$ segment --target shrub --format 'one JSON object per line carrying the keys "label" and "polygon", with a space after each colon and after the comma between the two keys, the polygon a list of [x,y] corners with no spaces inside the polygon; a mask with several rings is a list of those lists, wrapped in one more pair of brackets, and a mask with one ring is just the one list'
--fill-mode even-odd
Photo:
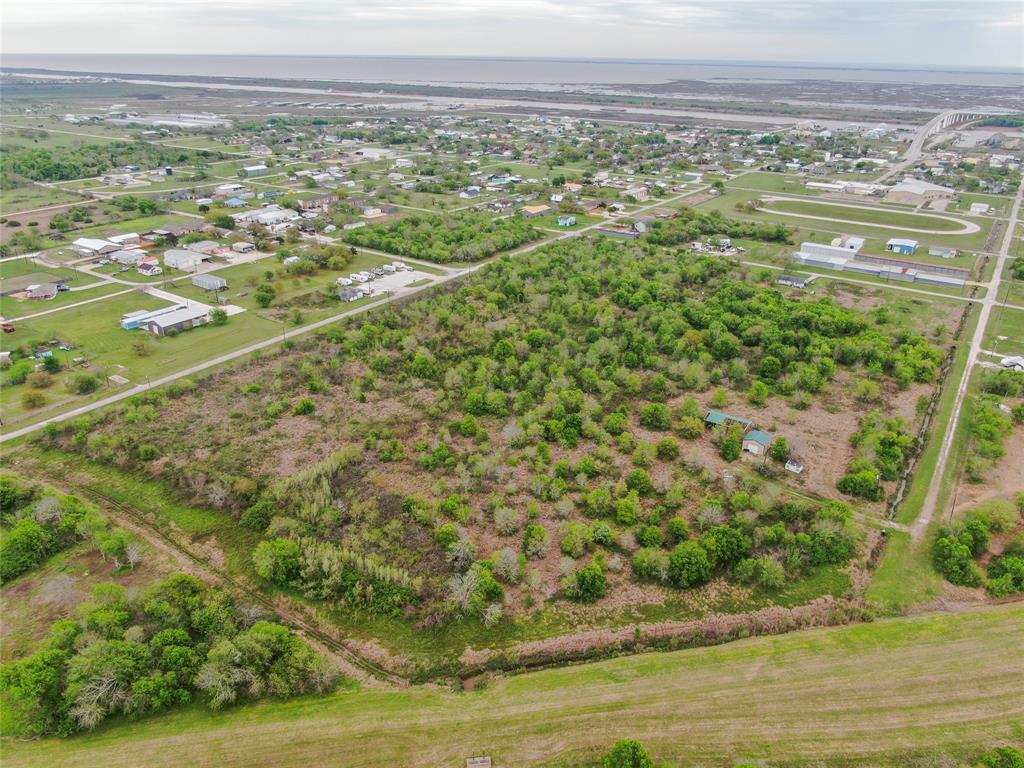
{"label": "shrub", "polygon": [[253,561],[257,572],[260,577],[281,585],[287,584],[298,578],[301,562],[301,553],[299,545],[295,542],[285,538],[277,538],[272,540],[260,542],[253,553]]}
{"label": "shrub", "polygon": [[259,500],[246,509],[241,515],[239,521],[242,526],[254,531],[261,532],[265,531],[270,523],[274,515],[275,509],[272,499],[267,498]]}
{"label": "shrub", "polygon": [[618,740],[611,750],[602,760],[602,768],[655,768],[655,764],[641,743],[633,739]]}
{"label": "shrub", "polygon": [[670,437],[665,437],[656,444],[656,453],[658,458],[663,461],[673,461],[679,456],[680,450],[679,443],[674,439]]}
{"label": "shrub", "polygon": [[725,568],[734,564],[747,555],[751,547],[751,540],[738,530],[728,525],[718,525],[707,531],[701,538],[701,545],[707,554],[708,560],[712,568]]}
{"label": "shrub", "polygon": [[607,580],[601,567],[594,562],[575,571],[566,587],[566,591],[569,597],[580,602],[589,603],[595,602],[607,594]]}
{"label": "shrub", "polygon": [[34,391],[23,392],[21,399],[22,406],[26,410],[33,410],[42,407],[46,402],[46,397],[41,393]]}
{"label": "shrub", "polygon": [[637,540],[640,545],[644,547],[657,547],[661,545],[663,538],[662,530],[656,525],[647,525],[640,528],[637,534]]}
{"label": "shrub", "polygon": [[85,395],[95,392],[100,387],[101,382],[98,376],[88,373],[79,373],[69,380],[68,385],[70,389],[74,394]]}
{"label": "shrub", "polygon": [[651,491],[652,487],[652,481],[648,472],[643,469],[639,468],[634,470],[627,476],[626,481],[627,488],[641,495],[645,495]]}
{"label": "shrub", "polygon": [[581,557],[592,545],[593,541],[590,528],[583,523],[573,522],[566,527],[566,531],[561,543],[561,551],[570,557],[575,558]]}
{"label": "shrub", "polygon": [[633,572],[636,578],[642,581],[651,581],[664,582],[668,580],[670,554],[658,548],[642,548],[635,553],[633,559]]}
{"label": "shrub", "polygon": [[526,556],[531,559],[536,559],[546,555],[549,548],[549,536],[548,532],[542,525],[536,524],[530,524],[526,526],[524,534],[523,547],[523,551]]}
{"label": "shrub", "polygon": [[668,575],[672,584],[678,587],[686,588],[698,586],[707,583],[711,574],[711,566],[707,553],[701,545],[692,541],[687,541],[676,546],[670,554]]}
{"label": "shrub", "polygon": [[972,510],[972,514],[987,522],[989,529],[997,533],[1002,533],[1012,530],[1020,520],[1021,514],[1013,502],[1000,499],[992,499],[980,503]]}
{"label": "shrub", "polygon": [[674,517],[668,521],[667,528],[667,538],[669,544],[676,544],[689,538],[690,532],[690,527],[687,519],[682,517]]}
{"label": "shrub", "polygon": [[649,403],[641,408],[639,415],[639,423],[646,428],[658,431],[664,431],[671,428],[671,413],[668,407],[661,403]]}
{"label": "shrub", "polygon": [[308,415],[314,413],[316,409],[315,401],[308,397],[304,397],[295,404],[292,411],[294,415]]}
{"label": "shrub", "polygon": [[53,543],[51,534],[32,518],[24,518],[17,521],[0,543],[0,583],[9,581],[19,575],[36,567],[45,560]]}

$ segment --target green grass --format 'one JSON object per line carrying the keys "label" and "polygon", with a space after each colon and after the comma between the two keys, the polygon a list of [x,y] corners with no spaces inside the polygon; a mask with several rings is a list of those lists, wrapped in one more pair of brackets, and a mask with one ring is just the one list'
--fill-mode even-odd
{"label": "green grass", "polygon": [[134,723],[112,722],[91,733],[67,739],[4,743],[7,761],[25,768],[59,765],[63,768],[136,766],[144,754],[146,766],[179,766],[185,753],[190,766],[263,766],[458,766],[471,754],[488,754],[501,766],[591,766],[616,738],[640,738],[659,762],[674,766],[732,766],[742,761],[769,765],[892,766],[974,763],[986,748],[1019,740],[1024,732],[1024,671],[1017,655],[1024,640],[1024,608],[1016,604],[965,613],[923,616],[744,640],[718,647],[654,653],[526,674],[503,680],[474,693],[455,693],[436,688],[361,691],[244,706],[216,714],[198,705],[179,712]]}
{"label": "green grass", "polygon": [[957,221],[923,214],[917,214],[877,207],[858,207],[808,200],[774,200],[766,203],[765,207],[776,211],[800,215],[829,217],[846,221],[854,225],[863,223],[884,225],[890,227],[900,227],[956,233],[964,227]]}
{"label": "green grass", "polygon": [[1024,354],[1024,310],[1020,310],[997,306],[993,308],[989,323],[984,338],[983,345],[986,350],[1008,355],[1019,355]]}
{"label": "green grass", "polygon": [[66,203],[82,202],[82,198],[75,194],[40,186],[31,186],[24,186],[6,187],[0,190],[0,210],[6,216],[22,211]]}
{"label": "green grass", "polygon": [[[123,331],[119,325],[120,318],[127,312],[138,309],[154,309],[169,305],[168,301],[141,293],[131,293],[17,323],[17,333],[0,336],[0,348],[9,349],[20,344],[43,343],[55,338],[74,344],[76,350],[58,355],[86,357],[91,363],[90,370],[104,377],[117,373],[125,377],[134,385],[192,366],[205,360],[280,333],[280,325],[247,312],[234,316],[222,327],[206,326],[171,337],[157,339],[143,331]],[[20,403],[26,384],[0,388],[0,402],[5,414],[5,425],[22,425],[112,394],[119,388],[107,383],[95,394],[85,397],[69,394],[63,385],[63,380],[75,374],[66,372],[57,377],[58,381],[43,394],[48,400],[47,408],[26,413]],[[148,338],[152,352],[140,358],[132,349],[132,341]]]}
{"label": "green grass", "polygon": [[726,182],[726,188],[746,189],[773,192],[811,195],[818,193],[813,189],[808,189],[805,185],[807,181],[817,181],[818,179],[779,173],[765,172],[751,172]]}
{"label": "green grass", "polygon": [[[960,466],[966,445],[966,437],[963,418],[957,425],[950,424],[959,382],[969,361],[969,342],[978,321],[978,313],[972,310],[964,326],[954,361],[945,380],[942,394],[912,480],[902,504],[897,510],[896,522],[910,525],[917,519],[931,484],[937,482],[942,483],[937,500],[937,511],[928,530],[918,543],[913,542],[909,535],[890,532],[888,545],[866,594],[867,598],[887,611],[900,612],[936,597],[942,581],[930,562],[931,531],[940,524],[942,515],[937,512],[943,509],[958,479],[949,468]],[[945,434],[950,428],[957,429],[944,476],[939,479],[934,476]]]}
{"label": "green grass", "polygon": [[120,285],[113,283],[106,283],[84,290],[59,292],[52,300],[42,301],[35,301],[24,299],[16,299],[9,297],[0,297],[0,315],[7,320],[14,320],[27,315],[63,308],[69,305],[126,290],[127,286]]}
{"label": "green grass", "polygon": [[[884,242],[895,236],[901,236],[899,231],[870,225],[816,220],[784,215],[775,215],[765,211],[750,213],[737,210],[736,204],[759,199],[763,193],[733,189],[722,195],[711,198],[696,207],[701,213],[719,209],[726,218],[781,224],[794,228],[793,240],[797,243],[809,240],[829,242],[833,238],[842,234],[854,234],[869,239],[865,251],[875,253],[884,253]],[[981,227],[980,231],[972,234],[957,234],[949,232],[933,235],[906,233],[911,237],[920,241],[921,246],[912,259],[920,261],[934,261],[938,263],[951,263],[957,266],[964,266],[959,260],[951,262],[927,256],[927,246],[945,246],[965,250],[981,250],[985,244],[993,221],[975,218],[974,222]],[[815,204],[814,198],[808,198],[804,203]],[[914,215],[894,210],[897,215]]]}

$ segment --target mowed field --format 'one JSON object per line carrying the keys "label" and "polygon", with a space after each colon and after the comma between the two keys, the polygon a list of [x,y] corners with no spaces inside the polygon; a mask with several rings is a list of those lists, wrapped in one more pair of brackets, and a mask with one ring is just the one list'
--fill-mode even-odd
{"label": "mowed field", "polygon": [[616,738],[639,737],[657,759],[670,765],[731,766],[743,759],[773,765],[855,766],[948,765],[939,755],[973,763],[985,748],[1024,740],[1024,660],[1024,604],[961,613],[923,616],[745,640],[718,647],[641,655],[511,677],[469,694],[430,688],[360,692],[243,707],[218,714],[197,705],[182,713],[130,724],[121,722],[75,739],[4,743],[6,764],[30,767],[245,766],[459,766],[471,754],[490,754],[498,766],[591,766]]}

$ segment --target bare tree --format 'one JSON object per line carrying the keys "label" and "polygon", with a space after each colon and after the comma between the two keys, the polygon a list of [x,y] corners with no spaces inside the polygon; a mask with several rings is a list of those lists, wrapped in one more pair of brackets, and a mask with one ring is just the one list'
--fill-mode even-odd
{"label": "bare tree", "polygon": [[143,560],[144,552],[143,548],[140,543],[136,541],[131,541],[125,549],[125,557],[128,563],[134,571],[135,566]]}

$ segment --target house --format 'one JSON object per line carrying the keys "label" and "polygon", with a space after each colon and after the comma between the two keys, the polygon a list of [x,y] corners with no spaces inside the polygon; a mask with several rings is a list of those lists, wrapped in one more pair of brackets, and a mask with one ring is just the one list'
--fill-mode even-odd
{"label": "house", "polygon": [[918,247],[918,241],[910,239],[898,238],[892,238],[886,242],[886,250],[892,252],[907,255],[913,255],[916,251]]}
{"label": "house", "polygon": [[211,240],[203,240],[187,244],[184,249],[207,255],[209,255],[213,253],[222,246],[218,243]]}
{"label": "house", "polygon": [[551,212],[552,208],[544,203],[540,205],[525,206],[520,209],[520,214],[525,218],[530,219],[539,217]]}
{"label": "house", "polygon": [[609,227],[600,227],[595,230],[597,234],[604,236],[612,237],[620,239],[634,240],[640,237],[640,233],[633,229]]}
{"label": "house", "polygon": [[115,235],[107,238],[108,241],[120,246],[139,244],[141,241],[141,236],[137,233],[123,233],[125,234]]}
{"label": "house", "polygon": [[956,192],[952,189],[914,178],[906,178],[889,188],[884,197],[885,202],[914,205],[919,206],[929,202],[940,200],[952,200],[955,196]]}
{"label": "house", "polygon": [[477,186],[469,186],[459,191],[459,197],[463,199],[472,199],[480,196],[481,192],[480,188]]}
{"label": "house", "polygon": [[353,287],[343,287],[338,292],[339,299],[346,302],[351,302],[359,299],[363,297],[363,292],[359,288]]}
{"label": "house", "polygon": [[233,197],[225,201],[224,204],[226,207],[233,208],[238,208],[245,207],[248,205],[245,200],[243,200],[237,197]]}
{"label": "house", "polygon": [[185,271],[196,270],[205,258],[204,254],[192,250],[170,249],[164,253],[164,263],[166,267],[179,269]]}
{"label": "house", "polygon": [[255,164],[257,165],[244,166],[238,171],[238,175],[244,178],[250,178],[263,176],[269,174],[269,169],[267,165],[263,164]]}
{"label": "house", "polygon": [[80,238],[73,241],[72,246],[84,256],[98,256],[120,250],[120,245],[105,239],[85,238]]}
{"label": "house", "polygon": [[856,253],[860,251],[865,246],[865,239],[861,237],[846,235],[831,240],[831,246],[846,249]]}
{"label": "house", "polygon": [[729,426],[735,424],[740,425],[749,430],[752,425],[752,421],[745,418],[736,416],[717,410],[709,410],[704,417],[705,424],[713,427],[722,425]]}
{"label": "house", "polygon": [[806,278],[793,275],[782,275],[777,279],[776,283],[780,285],[803,289],[805,288],[809,280]]}
{"label": "house", "polygon": [[132,249],[130,250],[119,250],[108,254],[108,257],[115,262],[124,266],[130,266],[139,264],[146,256],[146,251]]}
{"label": "house", "polygon": [[58,294],[58,287],[56,283],[43,283],[41,284],[31,285],[26,288],[26,294],[28,299],[33,300],[51,300]]}
{"label": "house", "polygon": [[641,202],[647,200],[649,195],[649,190],[644,186],[640,185],[637,185],[626,188],[623,193],[628,197],[632,197],[636,200]]}
{"label": "house", "polygon": [[742,442],[742,450],[757,456],[762,455],[768,451],[773,439],[772,435],[766,432],[759,430],[750,430],[745,435]]}
{"label": "house", "polygon": [[137,265],[137,272],[142,275],[151,277],[163,274],[163,269],[158,263],[152,262],[144,262]]}
{"label": "house", "polygon": [[228,286],[227,282],[224,278],[211,274],[200,274],[192,277],[191,282],[193,285],[204,290],[213,291],[225,290]]}
{"label": "house", "polygon": [[142,322],[139,327],[141,327],[157,336],[165,336],[169,333],[182,331],[207,323],[209,318],[208,307],[199,305],[191,306],[177,307],[168,312],[150,318]]}
{"label": "house", "polygon": [[557,225],[560,227],[571,227],[576,225],[577,221],[576,216],[572,215],[560,215],[557,220]]}
{"label": "house", "polygon": [[243,254],[252,252],[256,250],[256,246],[252,243],[246,242],[234,242],[231,247],[234,252]]}

